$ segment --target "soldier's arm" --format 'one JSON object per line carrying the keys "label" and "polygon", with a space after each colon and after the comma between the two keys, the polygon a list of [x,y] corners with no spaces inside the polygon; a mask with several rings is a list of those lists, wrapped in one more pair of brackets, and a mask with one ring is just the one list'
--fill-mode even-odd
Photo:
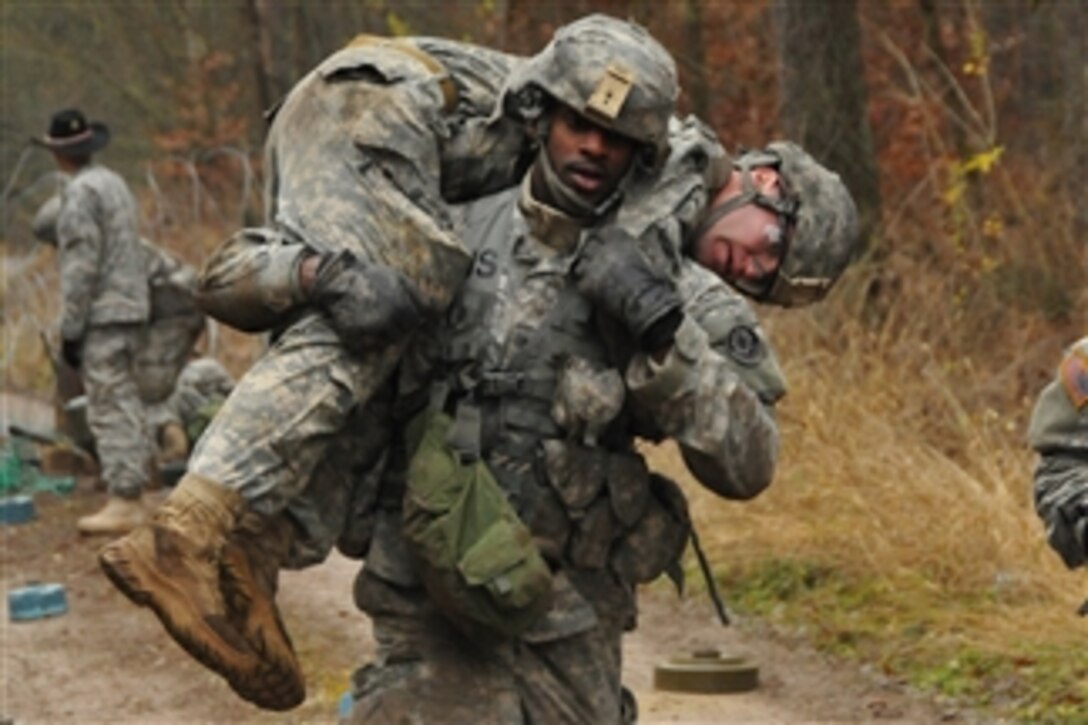
{"label": "soldier's arm", "polygon": [[688,261],[681,267],[680,289],[685,302],[685,319],[671,348],[659,359],[643,354],[636,355],[628,366],[626,378],[632,397],[649,415],[661,431],[679,444],[687,466],[700,482],[723,497],[734,499],[751,499],[771,484],[778,451],[778,431],[771,407],[785,392],[781,371],[750,306],[712,274]]}
{"label": "soldier's arm", "polygon": [[1088,565],[1088,337],[1073,346],[1062,361],[1057,378],[1044,389],[1035,406],[1029,431],[1029,441],[1041,457],[1034,474],[1033,491],[1036,510],[1045,525],[1048,541],[1069,568]]}
{"label": "soldier's arm", "polygon": [[73,185],[66,194],[64,205],[58,220],[57,229],[62,298],[61,337],[67,340],[78,340],[85,334],[88,316],[99,276],[99,263],[103,245],[102,232],[98,222],[100,212],[98,199],[93,190],[84,185]]}
{"label": "soldier's arm", "polygon": [[37,239],[47,244],[54,245],[58,244],[57,231],[57,226],[62,204],[62,196],[58,194],[51,197],[38,209],[32,222],[32,232]]}

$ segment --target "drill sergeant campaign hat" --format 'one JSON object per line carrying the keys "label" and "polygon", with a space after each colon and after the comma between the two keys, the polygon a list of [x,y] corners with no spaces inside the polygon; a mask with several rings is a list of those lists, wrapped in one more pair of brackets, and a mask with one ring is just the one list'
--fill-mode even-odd
{"label": "drill sergeant campaign hat", "polygon": [[559,28],[548,45],[513,72],[506,83],[500,103],[501,112],[519,121],[535,121],[544,112],[548,99],[561,102],[599,125],[637,142],[646,150],[638,158],[650,168],[656,168],[668,155],[668,124],[679,94],[679,84],[675,63],[667,51],[641,26],[601,14],[593,14]]}
{"label": "drill sergeant campaign hat", "polygon": [[98,121],[89,122],[79,109],[67,109],[56,112],[52,117],[48,131],[44,136],[32,137],[32,142],[62,156],[83,156],[91,154],[107,146],[110,139],[110,131],[105,123]]}
{"label": "drill sergeant campaign hat", "polygon": [[[724,203],[710,208],[691,239],[696,240],[722,217],[751,202],[777,215],[784,233],[782,255],[777,270],[758,282],[733,281],[734,286],[758,300],[788,307],[803,306],[823,299],[856,254],[859,241],[858,213],[852,196],[839,176],[820,164],[797,144],[787,141],[776,141],[763,149],[744,152],[733,161],[733,167],[742,174],[742,192]],[[751,170],[762,167],[774,168],[779,174],[781,197],[771,197],[760,193],[753,182]]]}

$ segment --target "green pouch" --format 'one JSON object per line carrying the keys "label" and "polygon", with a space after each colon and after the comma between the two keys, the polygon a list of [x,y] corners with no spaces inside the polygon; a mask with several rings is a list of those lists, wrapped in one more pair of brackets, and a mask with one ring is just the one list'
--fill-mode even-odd
{"label": "green pouch", "polygon": [[533,541],[530,533],[483,462],[463,463],[445,441],[452,421],[448,415],[426,410],[409,425],[409,442],[415,448],[410,460],[403,511],[405,541],[419,564],[421,580],[434,601],[449,618],[472,635],[484,633],[511,638],[525,631],[551,604],[552,580],[550,571]]}

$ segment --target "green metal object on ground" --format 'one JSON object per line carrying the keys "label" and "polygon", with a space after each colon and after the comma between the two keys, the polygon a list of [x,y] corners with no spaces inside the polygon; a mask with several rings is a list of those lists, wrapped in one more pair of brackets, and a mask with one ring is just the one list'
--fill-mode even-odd
{"label": "green metal object on ground", "polygon": [[34,463],[36,459],[30,458],[28,453],[17,446],[9,446],[0,453],[0,493],[12,493],[16,492],[27,493],[48,492],[60,495],[71,494],[75,488],[75,477],[65,475],[50,475],[42,473]]}
{"label": "green metal object on ground", "polygon": [[21,485],[22,475],[22,465],[18,455],[12,448],[5,448],[0,455],[0,492],[17,489]]}
{"label": "green metal object on ground", "polygon": [[716,650],[702,650],[687,656],[674,657],[656,666],[654,673],[655,689],[691,693],[716,694],[748,692],[757,688],[759,683],[759,669],[744,657],[736,656],[724,656]]}

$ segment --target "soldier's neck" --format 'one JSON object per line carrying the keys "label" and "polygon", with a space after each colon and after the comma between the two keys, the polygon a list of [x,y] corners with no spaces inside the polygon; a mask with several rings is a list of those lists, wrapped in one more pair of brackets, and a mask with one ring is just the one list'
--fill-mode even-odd
{"label": "soldier's neck", "polygon": [[578,219],[543,201],[535,194],[531,174],[523,181],[518,205],[532,236],[539,241],[560,253],[569,253],[576,247],[587,220]]}

